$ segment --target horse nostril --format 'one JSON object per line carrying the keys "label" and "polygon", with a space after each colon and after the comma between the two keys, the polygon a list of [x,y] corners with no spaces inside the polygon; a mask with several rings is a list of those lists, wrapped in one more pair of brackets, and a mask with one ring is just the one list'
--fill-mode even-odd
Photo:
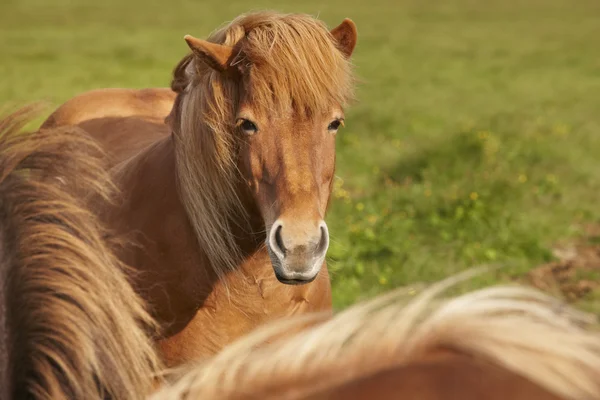
{"label": "horse nostril", "polygon": [[276,228],[275,237],[275,241],[278,248],[281,252],[285,255],[286,250],[281,236],[282,229],[282,225],[280,225]]}
{"label": "horse nostril", "polygon": [[321,235],[317,250],[318,253],[323,253],[327,250],[328,246],[329,239],[328,235],[328,231],[325,224],[324,226],[324,224],[320,226],[320,231]]}

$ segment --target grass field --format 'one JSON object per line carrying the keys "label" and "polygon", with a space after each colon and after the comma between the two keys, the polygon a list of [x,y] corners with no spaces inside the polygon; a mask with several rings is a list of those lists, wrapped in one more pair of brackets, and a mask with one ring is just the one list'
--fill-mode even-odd
{"label": "grass field", "polygon": [[[173,65],[187,52],[182,35],[189,33],[202,38],[222,23],[247,10],[267,8],[315,14],[332,27],[348,16],[358,24],[359,42],[353,59],[361,82],[358,92],[359,102],[347,112],[347,126],[339,135],[338,176],[335,188],[335,200],[328,218],[332,239],[330,254],[336,307],[342,307],[390,288],[420,281],[432,281],[480,263],[497,262],[510,266],[500,273],[488,275],[471,284],[480,285],[522,274],[532,267],[552,259],[552,245],[582,236],[585,225],[600,222],[600,3],[595,0],[491,0],[487,1],[465,0],[273,1],[102,0],[1,0],[0,5],[0,103],[22,104],[28,101],[45,99],[55,105],[82,91],[100,87],[136,87],[167,86]],[[583,301],[594,302],[593,290]]]}

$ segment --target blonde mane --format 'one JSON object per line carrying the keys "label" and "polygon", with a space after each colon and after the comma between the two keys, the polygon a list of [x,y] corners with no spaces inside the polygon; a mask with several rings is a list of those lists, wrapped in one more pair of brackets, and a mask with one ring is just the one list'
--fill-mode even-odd
{"label": "blonde mane", "polygon": [[255,112],[266,115],[283,110],[294,110],[305,115],[321,112],[333,104],[343,106],[353,98],[353,77],[350,63],[337,48],[334,39],[323,23],[307,15],[260,12],[241,16],[210,36],[208,41],[234,47],[237,54],[231,65],[238,65],[240,76],[219,73],[192,55],[186,56],[175,69],[171,88],[179,93],[171,120],[174,134],[180,195],[201,246],[206,253],[215,271],[220,275],[236,266],[241,256],[233,232],[235,225],[250,235],[246,212],[239,193],[241,179],[236,162],[236,142],[241,139],[235,135],[235,113],[242,95],[253,104]]}
{"label": "blonde mane", "polygon": [[[180,379],[151,396],[152,400],[216,398],[222,399],[259,398],[295,399],[304,397],[327,387],[349,381],[360,376],[416,361],[428,352],[441,348],[448,348],[489,361],[520,375],[563,398],[582,399],[600,398],[600,335],[588,325],[595,322],[595,318],[570,308],[556,300],[532,289],[508,286],[487,288],[438,303],[433,302],[444,290],[474,274],[470,271],[435,284],[410,301],[399,301],[407,293],[397,291],[351,308],[330,319],[325,315],[309,315],[268,325],[235,343],[210,360],[175,374]],[[284,337],[291,330],[292,336]]]}
{"label": "blonde mane", "polygon": [[77,194],[86,193],[96,194],[108,200],[113,187],[100,162],[100,151],[95,143],[75,127],[24,134],[20,131],[35,113],[37,107],[24,108],[0,120],[0,255],[1,302],[4,322],[0,329],[1,353],[3,374],[0,384],[9,398],[62,399],[142,399],[151,389],[153,374],[161,367],[146,331],[157,328],[128,282],[122,266],[113,255],[104,239],[106,233]]}

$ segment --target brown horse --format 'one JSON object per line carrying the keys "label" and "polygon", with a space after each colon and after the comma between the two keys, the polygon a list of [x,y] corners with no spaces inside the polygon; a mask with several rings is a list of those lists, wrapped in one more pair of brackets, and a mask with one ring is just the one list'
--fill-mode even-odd
{"label": "brown horse", "polygon": [[[325,260],[329,239],[324,217],[329,202],[335,164],[335,135],[344,120],[343,107],[351,100],[354,83],[349,60],[357,40],[356,26],[348,19],[329,32],[321,22],[305,15],[260,12],[241,16],[209,37],[207,41],[188,36],[184,37],[192,51],[175,69],[171,89],[178,94],[166,125],[139,116],[95,118],[78,124],[102,143],[110,157],[113,177],[124,196],[117,207],[96,204],[108,226],[119,235],[127,234],[137,245],[121,249],[119,258],[136,269],[136,288],[152,307],[154,315],[164,328],[161,348],[168,365],[212,354],[265,321],[296,313],[331,309],[330,285]],[[56,126],[50,121],[44,126]]]}
{"label": "brown horse", "polygon": [[594,317],[577,311],[533,289],[507,286],[492,287],[469,293],[436,304],[432,301],[446,288],[470,275],[470,272],[435,284],[407,303],[397,301],[406,292],[398,291],[355,306],[331,318],[326,314],[303,315],[266,325],[227,347],[212,359],[193,367],[181,368],[174,383],[161,389],[150,398],[154,400],[195,399],[294,399],[313,400],[338,399],[351,400],[396,399],[443,400],[457,399],[472,400],[555,400],[560,399],[583,400],[600,399],[600,337]]}
{"label": "brown horse", "polygon": [[147,331],[154,329],[154,323],[128,282],[121,265],[112,255],[103,238],[105,234],[95,217],[75,194],[84,191],[108,198],[111,191],[108,174],[103,170],[98,146],[74,127],[30,134],[19,132],[33,115],[34,107],[26,107],[0,121],[0,399],[142,399],[152,389],[153,375],[160,367],[152,342],[147,336]]}

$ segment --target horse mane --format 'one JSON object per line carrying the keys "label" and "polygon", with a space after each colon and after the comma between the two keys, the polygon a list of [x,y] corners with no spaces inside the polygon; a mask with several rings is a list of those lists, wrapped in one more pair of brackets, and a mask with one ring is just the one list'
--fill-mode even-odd
{"label": "horse mane", "polygon": [[4,388],[4,398],[67,399],[140,399],[150,392],[154,374],[160,366],[147,330],[157,328],[128,282],[123,267],[112,254],[104,237],[107,233],[76,193],[91,193],[109,199],[113,187],[100,161],[100,148],[78,128],[72,127],[28,133],[20,132],[39,109],[29,105],[0,120],[0,314],[2,318],[0,329],[0,386]]}
{"label": "horse mane", "polygon": [[406,291],[399,290],[352,307],[330,319],[325,314],[307,315],[270,324],[237,341],[210,360],[173,373],[178,379],[153,395],[150,399],[241,398],[271,398],[286,399],[303,398],[322,389],[396,366],[407,365],[436,350],[445,348],[494,363],[528,379],[555,394],[570,399],[600,398],[600,337],[590,325],[596,320],[590,315],[575,310],[548,296],[530,288],[507,286],[496,286],[472,292],[444,301],[435,300],[442,292],[475,273],[468,271],[435,284],[407,302],[401,300],[408,297]]}
{"label": "horse mane", "polygon": [[333,37],[323,23],[310,16],[302,14],[282,14],[267,11],[242,15],[211,35],[207,41],[235,47],[237,54],[231,64],[238,67],[240,75],[219,73],[190,53],[175,67],[171,87],[179,94],[170,118],[174,135],[180,196],[189,216],[199,242],[209,259],[214,270],[220,275],[236,266],[240,259],[240,252],[233,233],[234,226],[249,230],[247,213],[241,201],[238,186],[241,180],[236,161],[237,142],[235,120],[238,104],[243,95],[255,106],[253,112],[264,115],[292,110],[308,115],[324,112],[333,104],[344,106],[353,98],[353,75],[350,61],[339,51]]}

